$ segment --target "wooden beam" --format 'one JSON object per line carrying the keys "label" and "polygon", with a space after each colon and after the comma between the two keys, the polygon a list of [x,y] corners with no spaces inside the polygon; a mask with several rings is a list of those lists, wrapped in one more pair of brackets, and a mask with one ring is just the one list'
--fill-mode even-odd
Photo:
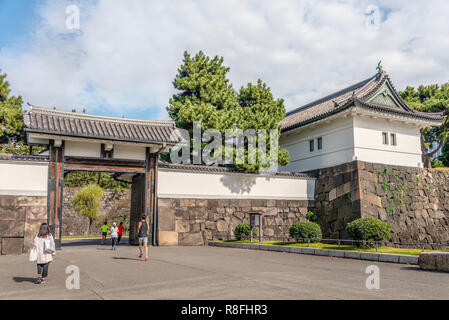
{"label": "wooden beam", "polygon": [[64,170],[67,171],[87,171],[106,172],[129,173],[145,173],[145,169],[144,168],[136,167],[128,167],[120,166],[106,165],[94,164],[96,165],[88,164],[83,164],[65,163]]}
{"label": "wooden beam", "polygon": [[156,181],[157,175],[157,167],[158,153],[152,153],[150,148],[146,148],[146,157],[145,180],[145,212],[149,219],[150,226],[151,230],[151,245],[157,245],[157,207],[156,203],[157,199]]}
{"label": "wooden beam", "polygon": [[136,167],[145,168],[145,161],[141,160],[133,160],[117,159],[99,158],[77,157],[71,157],[69,156],[64,158],[64,162],[67,164],[78,164],[101,165],[106,165],[121,166]]}

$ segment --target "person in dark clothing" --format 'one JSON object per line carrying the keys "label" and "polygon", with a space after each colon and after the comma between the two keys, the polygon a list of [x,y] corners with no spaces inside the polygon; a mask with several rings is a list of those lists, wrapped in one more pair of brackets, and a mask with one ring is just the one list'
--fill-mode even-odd
{"label": "person in dark clothing", "polygon": [[145,249],[145,261],[149,260],[148,259],[148,246],[147,246],[149,230],[149,226],[147,222],[146,221],[146,216],[142,214],[141,220],[138,225],[138,232],[139,252],[140,250],[139,258],[142,258],[143,253],[142,252],[142,247],[146,248]]}

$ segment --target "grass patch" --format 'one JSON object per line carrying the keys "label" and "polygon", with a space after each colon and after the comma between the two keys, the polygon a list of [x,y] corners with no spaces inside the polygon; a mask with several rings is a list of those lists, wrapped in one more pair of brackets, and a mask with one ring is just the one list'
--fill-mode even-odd
{"label": "grass patch", "polygon": [[[315,243],[310,243],[310,247],[313,248],[325,249],[340,250],[358,251],[365,252],[376,252],[376,248],[370,249],[362,249],[354,246],[348,245],[341,245],[339,248],[338,245],[333,244]],[[385,246],[379,246],[377,253],[401,254],[408,255],[420,255],[423,249],[408,249],[396,248]],[[262,244],[271,245],[280,245],[302,247],[308,247],[307,243],[286,242],[278,241],[263,241]],[[250,240],[223,240],[222,242],[247,243],[250,243]],[[448,250],[425,250],[425,252],[440,251],[447,252]],[[253,243],[259,243],[259,240],[254,240]]]}

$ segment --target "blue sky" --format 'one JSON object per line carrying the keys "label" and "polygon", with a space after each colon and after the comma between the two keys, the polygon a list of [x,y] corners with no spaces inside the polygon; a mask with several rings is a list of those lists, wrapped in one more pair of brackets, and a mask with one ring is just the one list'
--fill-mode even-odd
{"label": "blue sky", "polygon": [[29,34],[33,30],[32,25],[38,17],[36,14],[36,10],[37,0],[0,0],[0,47],[6,46],[17,40],[17,38],[30,39]]}
{"label": "blue sky", "polygon": [[[400,91],[408,85],[439,83],[448,82],[449,58],[449,22],[447,16],[449,1],[435,0],[423,10],[422,1],[390,0],[346,0],[342,1],[320,0],[236,0],[222,1],[176,0],[169,1],[155,0],[0,0],[0,69],[7,74],[13,94],[22,96],[25,102],[40,106],[69,110],[75,109],[97,114],[152,119],[167,119],[166,105],[174,90],[172,83],[185,50],[194,53],[200,50],[211,56],[223,56],[225,65],[230,67],[229,78],[236,89],[260,78],[268,84],[276,97],[284,98],[286,109],[291,110],[311,101],[374,75],[379,59]],[[78,6],[80,15],[80,30],[68,30],[66,7],[73,4]],[[366,23],[375,19],[376,9],[380,18],[374,25]]]}

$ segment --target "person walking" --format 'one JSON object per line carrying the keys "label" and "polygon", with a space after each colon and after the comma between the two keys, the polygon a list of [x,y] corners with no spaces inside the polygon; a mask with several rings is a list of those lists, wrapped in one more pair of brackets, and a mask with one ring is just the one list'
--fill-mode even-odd
{"label": "person walking", "polygon": [[149,226],[147,222],[146,221],[146,216],[142,214],[141,220],[138,225],[138,232],[139,252],[140,250],[139,258],[142,258],[142,247],[146,248],[145,249],[145,261],[149,260],[148,259],[148,246],[147,246],[149,230]]}
{"label": "person walking", "polygon": [[53,256],[55,253],[55,243],[49,227],[47,223],[42,223],[40,227],[38,235],[35,237],[33,250],[35,250],[38,278],[35,283],[38,284],[45,284],[48,274],[48,270],[50,262],[53,261]]}
{"label": "person walking", "polygon": [[115,221],[114,223],[113,221],[113,226],[111,228],[111,232],[110,230],[111,235],[112,245],[112,250],[116,250],[117,241],[118,235],[118,228]]}
{"label": "person walking", "polygon": [[123,222],[120,222],[119,226],[118,227],[118,233],[117,244],[118,246],[120,242],[122,237],[124,228],[123,226]]}
{"label": "person walking", "polygon": [[102,226],[101,225],[102,235],[102,240],[101,244],[104,245],[105,243],[108,231],[109,228],[107,224],[107,222],[106,220]]}

